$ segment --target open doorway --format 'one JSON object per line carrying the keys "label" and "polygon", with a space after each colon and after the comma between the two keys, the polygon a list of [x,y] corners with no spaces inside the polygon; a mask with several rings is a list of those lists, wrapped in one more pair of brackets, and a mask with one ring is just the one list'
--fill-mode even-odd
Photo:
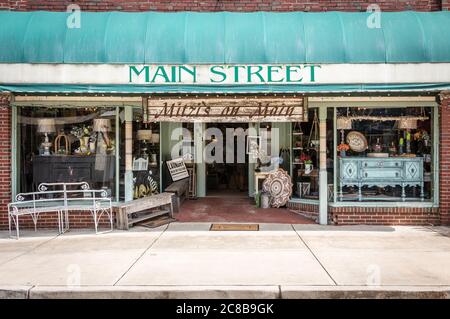
{"label": "open doorway", "polygon": [[[208,123],[206,126],[207,129],[213,129],[211,135],[206,141],[206,145],[216,143],[220,143],[221,147],[211,148],[211,150],[214,160],[206,164],[206,196],[211,197],[248,197],[248,154],[238,155],[239,150],[242,150],[238,146],[239,141],[238,136],[247,130],[249,126],[247,123]],[[223,154],[218,154],[215,152],[223,152]]]}

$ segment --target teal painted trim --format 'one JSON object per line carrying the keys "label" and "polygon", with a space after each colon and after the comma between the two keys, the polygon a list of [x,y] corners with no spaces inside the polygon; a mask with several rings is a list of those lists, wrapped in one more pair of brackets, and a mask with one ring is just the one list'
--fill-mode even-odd
{"label": "teal painted trim", "polygon": [[367,28],[367,21],[372,13],[366,12],[200,12],[80,12],[81,28],[67,28],[67,19],[73,13],[40,11],[26,12],[0,11],[2,26],[0,30],[0,62],[11,63],[125,63],[144,64],[157,63],[184,64],[219,63],[223,64],[264,63],[268,64],[283,63],[381,63],[450,62],[450,13],[445,11],[431,12],[382,12],[381,17],[381,28]]}
{"label": "teal painted trim", "polygon": [[20,151],[18,148],[18,127],[17,122],[18,124],[18,109],[16,106],[12,106],[11,113],[11,154],[11,185],[12,199],[19,193],[20,177],[18,173],[18,166]]}
{"label": "teal painted trim", "polygon": [[[292,136],[292,125],[294,125],[294,123],[289,123],[288,131],[289,139],[289,151],[290,149],[289,156],[289,176],[291,176],[292,183],[296,182],[295,181],[294,174],[293,176],[294,170],[294,153],[292,150],[293,145]],[[305,110],[302,111],[305,112]],[[307,109],[306,112],[308,111]]]}
{"label": "teal painted trim", "polygon": [[195,152],[197,160],[196,169],[196,189],[197,197],[206,197],[206,164],[204,160],[203,153],[205,146],[205,142],[204,138],[206,126],[206,123],[194,122],[194,142]]}
{"label": "teal painted trim", "polygon": [[[319,147],[319,223],[325,226],[328,222],[328,190],[327,171],[326,162],[323,168],[320,161],[322,154]],[[325,141],[325,159],[326,157],[326,135],[327,129],[326,131],[327,113],[327,107],[323,105],[323,106],[319,107],[319,137],[321,144],[324,139]],[[321,130],[320,126],[325,123],[325,137],[320,135]]]}
{"label": "teal painted trim", "polygon": [[116,181],[115,179],[116,187],[116,201],[119,202],[120,200],[120,117],[119,119],[120,108],[116,106],[115,113],[116,113],[115,124],[116,129],[115,136],[116,141],[115,142],[116,147],[115,154],[116,158],[115,159],[115,169]]}
{"label": "teal painted trim", "polygon": [[333,145],[333,193],[333,202],[337,204],[337,151],[337,141],[338,137],[337,130],[337,107],[333,108],[333,134],[334,138]]}
{"label": "teal painted trim", "polygon": [[317,84],[311,85],[252,85],[230,86],[226,85],[222,86],[192,85],[170,85],[166,86],[160,85],[87,85],[39,84],[16,84],[12,85],[0,84],[0,91],[6,91],[16,93],[82,93],[86,94],[105,93],[120,93],[133,94],[156,93],[328,93],[339,92],[351,93],[374,92],[398,92],[431,91],[438,92],[444,90],[450,90],[450,83],[417,83],[415,84],[325,84],[321,85]]}
{"label": "teal painted trim", "polygon": [[438,208],[439,204],[432,202],[410,201],[412,202],[371,202],[345,202],[329,203],[328,207],[373,207],[394,208]]}
{"label": "teal painted trim", "polygon": [[[397,208],[439,208],[439,205],[431,202],[341,202],[343,203],[337,202],[339,203],[329,203],[328,207],[374,207]],[[319,200],[308,199],[292,198],[287,202],[292,203],[299,203],[313,205],[319,205]],[[123,204],[123,202],[112,202],[113,207],[117,207],[119,205]]]}
{"label": "teal painted trim", "polygon": [[289,203],[299,203],[313,205],[319,205],[319,200],[310,199],[296,198],[291,198],[289,201]]}
{"label": "teal painted trim", "polygon": [[440,172],[439,159],[440,154],[439,151],[439,134],[440,136],[439,127],[439,116],[438,107],[437,105],[432,109],[432,113],[433,119],[432,117],[433,139],[433,167],[432,171],[433,171],[432,181],[434,185],[433,201],[435,205],[439,206],[440,194],[440,182],[439,177],[440,179],[439,170]]}
{"label": "teal painted trim", "polygon": [[[133,200],[133,172],[131,171],[125,171],[124,180],[124,193],[125,201],[127,202]],[[133,124],[133,108],[131,107],[125,107],[124,110],[124,123],[130,122],[132,126]],[[125,159],[127,155],[126,152],[126,144],[125,146],[125,152],[123,155]],[[126,132],[124,137],[125,143],[127,143],[127,139]],[[133,136],[130,137],[130,142],[133,143]],[[130,148],[133,149],[133,147]]]}
{"label": "teal painted trim", "polygon": [[[248,193],[249,197],[254,198],[256,194],[254,192],[256,186],[255,185],[255,172],[256,164],[249,161],[248,162]],[[256,135],[259,136],[260,132],[260,124],[259,122],[257,123],[248,123],[248,129],[249,135],[250,135],[254,134],[250,131],[254,129],[256,131]],[[247,154],[247,158],[249,158]]]}

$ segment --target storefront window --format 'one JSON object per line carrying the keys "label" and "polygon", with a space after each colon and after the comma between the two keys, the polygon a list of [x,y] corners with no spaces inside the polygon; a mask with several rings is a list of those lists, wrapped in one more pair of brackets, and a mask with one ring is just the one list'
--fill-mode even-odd
{"label": "storefront window", "polygon": [[338,108],[336,121],[337,139],[337,201],[426,201],[432,199],[433,191],[433,112],[432,108],[420,107],[407,107],[405,108]]}
{"label": "storefront window", "polygon": [[36,191],[39,183],[74,182],[88,182],[91,188],[98,189],[105,189],[113,199],[116,195],[116,141],[115,137],[116,127],[116,108],[46,107],[19,107],[18,114],[17,144],[18,148],[18,192],[25,192]]}
{"label": "storefront window", "polygon": [[148,122],[142,109],[136,108],[133,111],[133,169],[133,199],[136,199],[153,195],[159,193],[160,189],[160,128],[159,123]]}
{"label": "storefront window", "polygon": [[[315,200],[319,199],[319,131],[319,111],[316,107],[308,111],[308,121],[292,123],[292,171],[294,184],[293,199],[311,199]],[[326,125],[327,129],[327,160],[328,182],[330,194],[332,197],[333,163],[333,109],[329,108],[327,116],[327,121]]]}

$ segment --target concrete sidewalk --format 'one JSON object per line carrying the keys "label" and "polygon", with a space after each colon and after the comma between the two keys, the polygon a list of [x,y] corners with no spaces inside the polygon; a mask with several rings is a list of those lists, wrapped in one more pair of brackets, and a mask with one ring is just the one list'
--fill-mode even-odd
{"label": "concrete sidewalk", "polygon": [[58,236],[53,232],[24,232],[20,240],[9,239],[7,232],[0,232],[0,298],[354,298],[363,297],[450,298],[450,229],[443,227],[420,227],[330,226],[306,225],[262,224],[259,232],[209,232],[210,223],[174,223],[155,229],[136,227],[131,230],[95,235],[92,230],[74,231]]}

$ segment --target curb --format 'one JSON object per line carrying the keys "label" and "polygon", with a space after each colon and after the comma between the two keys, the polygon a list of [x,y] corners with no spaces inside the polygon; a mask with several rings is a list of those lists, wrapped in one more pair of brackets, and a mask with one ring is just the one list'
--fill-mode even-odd
{"label": "curb", "polygon": [[393,298],[408,299],[450,299],[450,286],[386,286],[382,287],[360,286],[84,286],[78,287],[56,286],[0,286],[0,299],[200,299],[204,298],[211,299],[339,299],[363,299],[367,298],[374,299],[389,299]]}
{"label": "curb", "polygon": [[0,299],[25,299],[29,298],[29,292],[32,288],[34,286],[0,286]]}
{"label": "curb", "polygon": [[87,286],[71,288],[69,287],[39,286],[31,289],[29,299],[106,299],[202,299],[276,299],[280,297],[279,286]]}
{"label": "curb", "polygon": [[281,286],[280,290],[282,299],[450,299],[450,286]]}

